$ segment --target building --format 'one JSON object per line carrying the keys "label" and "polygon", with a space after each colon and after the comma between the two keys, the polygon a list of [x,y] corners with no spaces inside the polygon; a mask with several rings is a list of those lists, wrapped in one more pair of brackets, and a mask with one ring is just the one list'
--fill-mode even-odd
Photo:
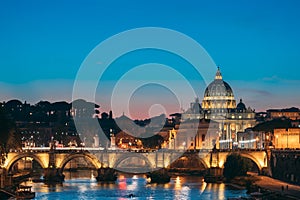
{"label": "building", "polygon": [[300,112],[299,108],[291,107],[293,108],[279,109],[271,109],[267,110],[267,114],[270,119],[280,118],[285,117],[292,120],[299,120],[300,118]]}
{"label": "building", "polygon": [[168,148],[173,149],[171,148],[179,149],[183,149],[183,150],[187,149],[191,150],[208,149],[212,149],[217,144],[218,132],[218,123],[211,120],[202,118],[202,119],[198,120],[200,119],[185,120],[184,122],[180,123],[180,126],[175,126],[176,129],[169,132],[173,134],[171,138],[170,144],[176,144],[171,147]]}
{"label": "building", "polygon": [[[82,99],[77,99],[72,102],[72,106],[70,103],[70,107],[68,111],[66,108],[66,113],[70,113],[68,114],[75,118],[85,118],[98,117],[100,112],[99,110],[100,106],[91,102],[88,102]],[[66,105],[65,107],[67,108]]]}
{"label": "building", "polygon": [[248,109],[241,99],[237,106],[233,91],[228,83],[224,81],[221,73],[219,67],[216,73],[215,78],[208,86],[205,91],[203,100],[201,105],[198,98],[196,100],[185,113],[182,114],[182,121],[197,119],[202,119],[202,118],[215,121],[219,124],[217,132],[219,136],[219,144],[216,145],[223,149],[232,148],[238,144],[237,136],[237,132],[243,132],[246,128],[253,127],[256,123],[255,116],[255,112],[249,106]]}
{"label": "building", "polygon": [[292,127],[296,127],[300,128],[300,118],[299,120],[295,120],[291,121],[291,123]]}
{"label": "building", "polygon": [[296,128],[282,128],[274,129],[274,139],[273,143],[276,149],[277,148],[300,148],[300,128],[298,127]]}
{"label": "building", "polygon": [[131,134],[128,133],[124,131],[120,131],[120,132],[116,134],[115,139],[115,143],[118,148],[125,149],[133,148],[133,147],[137,145],[135,145],[136,141],[136,137],[135,137]]}
{"label": "building", "polygon": [[265,135],[261,132],[253,131],[250,127],[243,132],[237,132],[237,142],[238,148],[243,149],[260,149],[264,148],[264,139]]}

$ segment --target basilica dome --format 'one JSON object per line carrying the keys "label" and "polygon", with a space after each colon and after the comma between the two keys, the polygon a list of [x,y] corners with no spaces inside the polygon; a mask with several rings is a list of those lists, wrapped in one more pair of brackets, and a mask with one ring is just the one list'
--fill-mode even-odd
{"label": "basilica dome", "polygon": [[232,109],[236,108],[236,101],[235,101],[233,92],[230,86],[227,82],[223,81],[223,79],[219,68],[218,67],[214,81],[210,83],[206,89],[204,94],[204,98],[202,104],[202,108],[206,110],[215,109]]}

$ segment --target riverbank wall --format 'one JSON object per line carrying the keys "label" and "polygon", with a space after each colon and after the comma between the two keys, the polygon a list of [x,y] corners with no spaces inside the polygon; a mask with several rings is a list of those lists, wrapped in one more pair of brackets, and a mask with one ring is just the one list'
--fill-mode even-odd
{"label": "riverbank wall", "polygon": [[283,150],[273,150],[271,155],[270,164],[271,169],[273,178],[281,180],[287,182],[295,184],[300,185],[300,150],[287,150],[281,149]]}

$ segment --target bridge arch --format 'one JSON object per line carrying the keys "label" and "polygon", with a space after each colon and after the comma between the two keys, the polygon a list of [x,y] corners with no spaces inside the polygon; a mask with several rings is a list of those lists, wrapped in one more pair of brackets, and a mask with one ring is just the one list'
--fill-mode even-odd
{"label": "bridge arch", "polygon": [[241,153],[240,155],[243,157],[247,158],[254,162],[256,165],[259,171],[259,174],[261,172],[263,167],[257,158],[247,153]]}
{"label": "bridge arch", "polygon": [[181,156],[172,163],[171,163],[169,167],[176,167],[177,164],[177,167],[181,165],[183,169],[184,168],[191,168],[189,169],[196,168],[200,168],[201,166],[205,169],[202,170],[208,169],[209,167],[205,161],[201,158],[200,158],[198,154],[184,154]]}
{"label": "bridge arch", "polygon": [[7,162],[5,169],[6,167],[7,171],[10,171],[12,166],[18,161],[22,159],[22,158],[26,158],[27,157],[31,158],[37,162],[38,162],[40,166],[44,169],[48,167],[48,164],[46,159],[44,160],[41,159],[43,158],[36,155],[33,153],[22,153],[20,154],[15,154],[17,155],[9,159],[8,164]]}
{"label": "bridge arch", "polygon": [[[146,156],[136,153],[134,154],[125,154],[119,157],[116,161],[113,166],[113,168],[122,171],[129,172],[133,172],[140,173],[152,171],[154,168],[154,167]],[[129,169],[125,169],[121,167],[121,164],[126,161],[130,161],[130,159],[137,159],[141,161],[144,161],[144,166],[142,166],[138,169],[132,169],[134,168]]]}
{"label": "bridge arch", "polygon": [[67,157],[63,159],[63,160],[58,168],[59,168],[62,173],[64,169],[64,168],[68,162],[76,158],[87,158],[93,165],[96,169],[98,169],[102,167],[102,163],[99,161],[97,157],[92,154],[88,153],[74,153],[67,156]]}

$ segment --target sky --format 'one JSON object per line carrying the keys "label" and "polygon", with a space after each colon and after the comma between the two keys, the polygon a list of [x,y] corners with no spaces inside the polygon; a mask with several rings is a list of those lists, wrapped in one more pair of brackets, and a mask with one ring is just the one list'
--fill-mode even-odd
{"label": "sky", "polygon": [[[80,1],[66,1],[62,0],[46,1],[29,0],[25,1],[8,1],[0,0],[0,7],[0,101],[6,101],[12,99],[18,99],[34,104],[41,100],[56,101],[72,101],[73,86],[79,70],[88,55],[103,41],[121,32],[132,29],[146,27],[158,27],[170,29],[183,33],[196,41],[201,45],[220,68],[224,79],[232,88],[237,102],[241,97],[245,104],[253,108],[257,111],[263,111],[270,108],[300,107],[299,76],[300,68],[300,2],[296,0],[267,0],[263,1],[257,0],[202,1],[198,0],[184,1],[174,0],[132,1],[98,1],[94,0]],[[146,118],[150,115],[159,114],[163,108],[168,114],[187,109],[190,103],[197,95],[202,101],[205,85],[202,78],[195,73],[189,63],[175,55],[166,52],[146,49],[121,56],[110,66],[100,79],[97,89],[95,101],[100,105],[103,112],[112,109],[111,102],[114,86],[121,80],[121,89],[115,98],[119,101],[113,109],[116,116],[124,112],[134,118]],[[160,80],[166,79],[170,85],[185,90],[184,80],[190,82],[195,90],[195,95],[184,93],[177,94],[170,88],[151,82],[151,75],[159,75],[159,69],[148,72],[149,66],[144,66],[146,71],[142,71],[137,74],[126,75],[136,66],[148,63],[161,63],[179,71],[185,78],[177,75],[171,71],[166,70],[162,77],[155,77]],[[124,103],[126,89],[131,87],[138,78],[148,80],[148,84],[139,87],[131,94],[128,105]]]}

